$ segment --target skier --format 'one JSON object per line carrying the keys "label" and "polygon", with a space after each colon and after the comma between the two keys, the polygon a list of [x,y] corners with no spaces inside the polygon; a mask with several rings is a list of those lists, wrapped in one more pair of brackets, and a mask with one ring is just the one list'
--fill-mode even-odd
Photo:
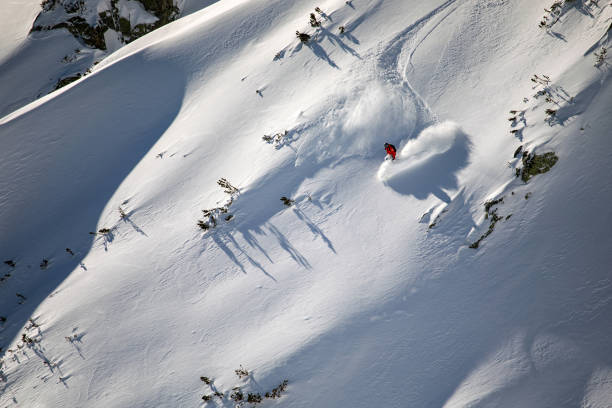
{"label": "skier", "polygon": [[386,153],[392,157],[392,160],[395,160],[396,156],[396,149],[394,145],[387,143],[385,143],[385,147]]}

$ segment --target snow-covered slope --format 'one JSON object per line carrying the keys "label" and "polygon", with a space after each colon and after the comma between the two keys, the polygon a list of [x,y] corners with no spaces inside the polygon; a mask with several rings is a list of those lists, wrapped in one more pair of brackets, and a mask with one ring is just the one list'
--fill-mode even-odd
{"label": "snow-covered slope", "polygon": [[[601,48],[609,46],[610,5],[576,0],[560,7],[560,19],[538,27],[548,1],[454,0],[425,2],[401,0],[329,0],[316,4],[293,0],[222,0],[136,40],[103,60],[89,75],[0,119],[0,247],[1,265],[0,328],[0,406],[176,407],[181,406],[232,406],[233,387],[261,395],[288,380],[280,399],[264,399],[261,406],[306,407],[511,407],[607,407],[612,397],[611,256],[612,189],[611,98],[607,61],[595,64]],[[549,151],[558,159],[548,172],[523,181]],[[385,141],[398,146],[398,161],[383,162]],[[296,39],[295,30],[313,35],[306,45]],[[322,24],[317,29],[307,23],[311,11]],[[250,375],[239,379],[234,371],[242,366]],[[239,191],[216,184],[223,177]],[[224,394],[204,403],[202,395]],[[201,212],[211,209],[216,222]],[[0,76],[2,84],[19,80]],[[295,200],[286,207],[280,197]]]}

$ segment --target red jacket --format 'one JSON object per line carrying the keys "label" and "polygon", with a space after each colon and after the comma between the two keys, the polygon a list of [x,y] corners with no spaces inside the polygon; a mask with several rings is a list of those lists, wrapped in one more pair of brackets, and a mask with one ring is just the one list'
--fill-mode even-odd
{"label": "red jacket", "polygon": [[385,149],[387,153],[388,154],[392,156],[393,160],[395,160],[396,156],[396,147],[391,144],[387,144],[385,148]]}

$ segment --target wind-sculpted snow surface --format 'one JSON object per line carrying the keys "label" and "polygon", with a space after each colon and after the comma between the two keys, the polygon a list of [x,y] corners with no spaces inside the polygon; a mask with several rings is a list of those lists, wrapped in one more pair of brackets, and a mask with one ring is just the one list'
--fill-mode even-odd
{"label": "wind-sculpted snow surface", "polygon": [[450,199],[443,189],[455,191],[458,187],[457,172],[467,166],[471,144],[469,138],[458,125],[451,122],[446,122],[426,128],[416,139],[409,140],[396,157],[395,161],[388,160],[381,164],[378,173],[378,178],[394,190],[402,194],[410,194],[420,199],[425,199],[430,193],[448,203]]}
{"label": "wind-sculpted snow surface", "polygon": [[[568,9],[551,32],[537,27],[546,2],[486,0],[327,0],[318,4],[295,0],[206,0],[207,10],[195,12],[140,38],[101,61],[91,74],[0,119],[0,407],[228,407],[236,386],[253,399],[289,380],[279,401],[264,399],[260,407],[500,407],[607,408],[612,395],[612,307],[610,209],[612,199],[610,139],[612,95],[607,64],[595,66],[594,52],[609,45],[608,30],[612,7],[601,2]],[[524,163],[519,152],[540,155],[554,151],[556,165],[524,182],[515,176]],[[550,96],[528,79],[535,73],[550,77]],[[385,141],[398,146],[398,160],[383,163]],[[26,79],[14,65],[13,89]],[[306,44],[297,39],[295,30],[312,35]],[[198,5],[191,0],[182,3],[192,12]],[[322,27],[310,26],[310,12]]]}

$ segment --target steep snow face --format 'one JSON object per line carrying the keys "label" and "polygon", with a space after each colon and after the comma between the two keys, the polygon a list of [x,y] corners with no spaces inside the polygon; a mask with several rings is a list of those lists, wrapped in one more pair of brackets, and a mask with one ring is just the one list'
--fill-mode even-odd
{"label": "steep snow face", "polygon": [[[118,50],[98,64],[92,74],[0,119],[0,254],[6,262],[0,271],[1,405],[121,407],[194,406],[218,392],[205,406],[228,406],[237,385],[245,393],[264,393],[289,380],[279,402],[282,406],[433,407],[518,406],[603,406],[610,398],[611,337],[610,234],[611,164],[608,66],[593,55],[607,45],[611,6],[585,1],[565,4],[543,29],[538,26],[548,2],[359,0],[328,0],[318,5],[286,0],[224,0],[213,3]],[[546,172],[522,183],[521,172],[540,170],[534,157],[553,151],[558,161]],[[398,146],[398,160],[383,162],[385,141]],[[295,30],[312,35],[306,44],[296,39]],[[240,378],[233,372],[242,365],[250,375]],[[322,26],[310,27],[310,12]]]}

